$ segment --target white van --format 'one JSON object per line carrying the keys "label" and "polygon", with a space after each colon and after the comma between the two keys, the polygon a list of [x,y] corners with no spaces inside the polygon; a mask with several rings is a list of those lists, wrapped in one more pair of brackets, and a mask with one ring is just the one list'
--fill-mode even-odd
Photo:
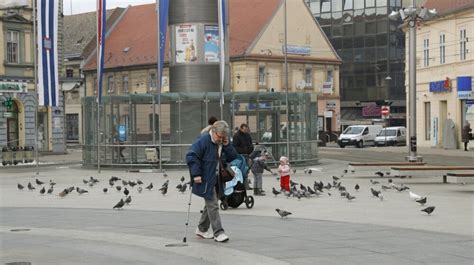
{"label": "white van", "polygon": [[[399,145],[405,145],[406,143],[406,128],[404,127],[388,127],[381,130],[375,139],[375,145],[377,146],[394,145],[392,146]],[[385,143],[386,140],[386,145]]]}
{"label": "white van", "polygon": [[382,125],[354,125],[346,128],[343,132],[338,139],[338,145],[342,148],[348,145],[354,145],[361,148],[365,145],[374,145],[375,138],[382,129]]}

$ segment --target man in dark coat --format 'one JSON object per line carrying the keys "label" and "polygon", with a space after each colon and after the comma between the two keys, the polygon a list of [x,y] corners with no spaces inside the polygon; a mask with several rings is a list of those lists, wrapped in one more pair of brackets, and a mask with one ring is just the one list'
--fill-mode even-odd
{"label": "man in dark coat", "polygon": [[233,139],[233,143],[232,143],[236,150],[239,154],[243,154],[250,155],[253,151],[254,147],[253,146],[252,139],[249,133],[249,128],[247,124],[243,123],[242,123],[239,130],[234,134]]}
{"label": "man in dark coat", "polygon": [[470,126],[470,123],[465,123],[467,124],[463,127],[462,134],[462,140],[464,143],[464,151],[468,151],[468,145],[470,138],[470,134],[472,130]]}
{"label": "man in dark coat", "polygon": [[[218,242],[225,242],[229,240],[228,236],[224,234],[219,213],[218,200],[218,196],[223,192],[223,184],[216,173],[218,170],[218,160],[221,159],[229,163],[238,156],[233,146],[229,144],[228,136],[229,132],[228,124],[224,121],[216,121],[212,126],[209,132],[200,135],[194,142],[190,148],[186,156],[187,165],[189,167],[192,180],[192,190],[193,194],[204,198],[205,204],[196,232],[197,236],[207,239],[213,238]],[[213,233],[208,229],[212,227]]]}

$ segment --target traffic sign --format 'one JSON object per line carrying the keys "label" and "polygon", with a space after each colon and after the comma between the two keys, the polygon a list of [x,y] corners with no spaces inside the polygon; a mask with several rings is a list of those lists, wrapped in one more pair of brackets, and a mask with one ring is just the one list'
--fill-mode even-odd
{"label": "traffic sign", "polygon": [[390,106],[382,106],[381,109],[381,118],[387,119],[388,117],[389,119],[390,113]]}

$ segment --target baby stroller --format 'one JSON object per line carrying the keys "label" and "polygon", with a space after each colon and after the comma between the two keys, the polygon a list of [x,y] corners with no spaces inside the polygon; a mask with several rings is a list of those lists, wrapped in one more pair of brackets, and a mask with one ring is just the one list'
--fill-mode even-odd
{"label": "baby stroller", "polygon": [[237,158],[230,163],[231,168],[235,171],[235,177],[230,181],[226,182],[224,186],[224,194],[221,198],[220,208],[223,210],[227,210],[229,207],[236,208],[240,206],[244,201],[247,208],[250,209],[254,206],[254,200],[253,196],[248,196],[244,184],[247,179],[248,175],[253,162],[254,161],[247,156],[243,155],[239,155]]}

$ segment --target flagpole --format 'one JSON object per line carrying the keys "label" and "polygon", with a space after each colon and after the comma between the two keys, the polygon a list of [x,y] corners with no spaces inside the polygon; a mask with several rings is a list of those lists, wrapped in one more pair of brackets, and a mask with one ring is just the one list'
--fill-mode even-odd
{"label": "flagpole", "polygon": [[288,92],[289,88],[288,73],[288,68],[287,47],[287,40],[288,42],[287,33],[287,0],[284,0],[284,40],[285,44],[284,51],[285,76],[286,95],[285,99],[286,109],[286,140],[287,156],[289,160],[290,158],[290,148],[289,139],[290,134],[289,113],[289,109]]}
{"label": "flagpole", "polygon": [[[37,52],[38,47],[37,42],[37,21],[36,23],[37,16],[36,11],[37,13],[37,0],[33,0],[33,10],[32,14],[33,18],[33,37],[34,41],[33,42],[35,47],[34,50],[34,89],[36,98],[35,103],[35,128],[38,128],[38,114],[39,100],[37,82],[38,77],[37,70],[37,58],[38,50]],[[36,171],[36,175],[39,175],[39,164],[38,141],[38,133],[39,132],[35,131],[35,151]]]}
{"label": "flagpole", "polygon": [[[155,137],[156,129],[156,125],[155,116],[156,110],[155,93],[158,88],[161,90],[161,76],[160,67],[161,51],[160,46],[161,48],[160,33],[160,23],[159,0],[156,0],[156,7],[155,5],[156,10],[157,36],[157,67],[156,84],[156,88],[152,92],[153,99],[152,97],[153,110],[152,123],[153,123],[152,130],[152,140],[154,148],[156,147],[156,135]],[[159,146],[158,159],[160,171],[162,170],[161,157],[161,150],[162,152],[161,143],[161,132],[160,128],[162,123],[160,121],[159,132]],[[159,119],[161,119],[161,107],[160,94],[158,99],[159,113]]]}
{"label": "flagpole", "polygon": [[99,34],[101,34],[99,31],[99,17],[101,16],[99,6],[99,2],[103,0],[97,0],[96,3],[97,4],[96,23],[97,33],[96,38],[97,42],[96,46],[97,56],[96,62],[97,70],[96,86],[97,100],[97,122],[96,120],[97,128],[97,167],[98,173],[101,173],[100,162],[100,97],[99,93],[101,92],[99,88],[100,77],[98,76],[101,74],[100,69],[100,51]]}
{"label": "flagpole", "polygon": [[225,49],[224,45],[225,41],[225,32],[224,28],[225,26],[224,15],[225,10],[223,10],[223,4],[222,0],[217,0],[218,2],[218,26],[219,30],[220,48],[220,119],[223,120],[224,95],[224,87],[225,65],[225,52],[224,54]]}

